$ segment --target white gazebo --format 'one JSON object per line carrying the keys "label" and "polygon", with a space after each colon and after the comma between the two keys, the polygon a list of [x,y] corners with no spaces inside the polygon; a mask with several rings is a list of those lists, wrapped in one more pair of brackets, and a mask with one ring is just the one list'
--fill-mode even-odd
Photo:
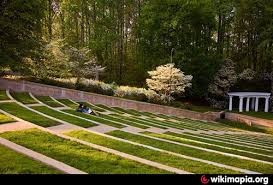
{"label": "white gazebo", "polygon": [[252,92],[251,92],[230,92],[229,94],[228,92],[229,98],[229,111],[232,111],[232,103],[233,97],[239,97],[239,112],[243,112],[243,108],[244,98],[247,98],[246,105],[246,111],[249,112],[250,108],[250,100],[251,102],[251,109],[254,110],[256,111],[254,112],[258,112],[259,106],[259,99],[261,98],[265,98],[265,107],[264,111],[267,112],[268,112],[269,108],[269,101],[271,93]]}

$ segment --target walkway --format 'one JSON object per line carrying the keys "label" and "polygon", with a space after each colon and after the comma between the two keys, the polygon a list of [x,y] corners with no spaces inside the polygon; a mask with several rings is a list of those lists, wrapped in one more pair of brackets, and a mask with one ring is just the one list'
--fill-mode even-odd
{"label": "walkway", "polygon": [[0,126],[0,133],[2,133],[10,131],[16,131],[23,130],[27,129],[34,128],[34,126],[30,124],[28,124],[24,122],[16,122],[12,123],[2,124]]}

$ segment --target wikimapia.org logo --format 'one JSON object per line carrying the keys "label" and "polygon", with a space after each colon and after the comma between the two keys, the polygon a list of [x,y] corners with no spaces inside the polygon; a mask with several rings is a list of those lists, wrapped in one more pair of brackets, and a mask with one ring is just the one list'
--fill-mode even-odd
{"label": "wikimapia.org logo", "polygon": [[250,177],[246,175],[247,176],[242,176],[238,177],[232,176],[228,177],[226,174],[225,176],[219,175],[216,177],[210,177],[208,178],[204,175],[202,175],[200,181],[201,179],[201,183],[204,185],[216,183],[217,184],[230,184],[228,183],[237,184],[241,184],[239,185],[246,184],[259,184],[268,185],[269,183],[269,178],[267,177],[254,177],[250,176]]}

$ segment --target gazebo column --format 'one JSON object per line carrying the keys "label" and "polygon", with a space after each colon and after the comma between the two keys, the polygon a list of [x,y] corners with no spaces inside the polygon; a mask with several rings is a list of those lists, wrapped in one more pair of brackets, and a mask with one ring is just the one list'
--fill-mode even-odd
{"label": "gazebo column", "polygon": [[251,100],[251,109],[254,110],[255,108],[255,98],[252,97]]}
{"label": "gazebo column", "polygon": [[250,104],[250,97],[247,97],[246,107],[246,111],[249,112],[250,108],[249,110]]}
{"label": "gazebo column", "polygon": [[266,97],[265,100],[265,112],[268,112],[269,108],[269,97]]}
{"label": "gazebo column", "polygon": [[259,97],[256,97],[255,106],[255,112],[258,112],[259,108]]}
{"label": "gazebo column", "polygon": [[243,112],[243,98],[245,97],[238,97],[240,98],[239,105],[239,112]]}
{"label": "gazebo column", "polygon": [[232,111],[232,106],[233,108],[232,103],[233,105],[232,99],[233,101],[233,96],[229,96],[229,111]]}

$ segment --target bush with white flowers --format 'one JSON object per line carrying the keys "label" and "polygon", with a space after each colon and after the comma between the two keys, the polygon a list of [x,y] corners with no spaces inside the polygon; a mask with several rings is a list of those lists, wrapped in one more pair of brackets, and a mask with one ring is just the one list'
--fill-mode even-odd
{"label": "bush with white flowers", "polygon": [[154,90],[156,92],[161,95],[161,99],[167,103],[171,102],[173,99],[172,95],[176,93],[177,94],[181,94],[185,92],[185,88],[190,87],[191,87],[191,81],[193,77],[190,75],[185,75],[184,72],[179,69],[174,67],[174,64],[170,63],[165,65],[159,66],[153,71],[149,71],[148,73],[150,76],[150,78],[146,80],[148,86],[150,90]]}

